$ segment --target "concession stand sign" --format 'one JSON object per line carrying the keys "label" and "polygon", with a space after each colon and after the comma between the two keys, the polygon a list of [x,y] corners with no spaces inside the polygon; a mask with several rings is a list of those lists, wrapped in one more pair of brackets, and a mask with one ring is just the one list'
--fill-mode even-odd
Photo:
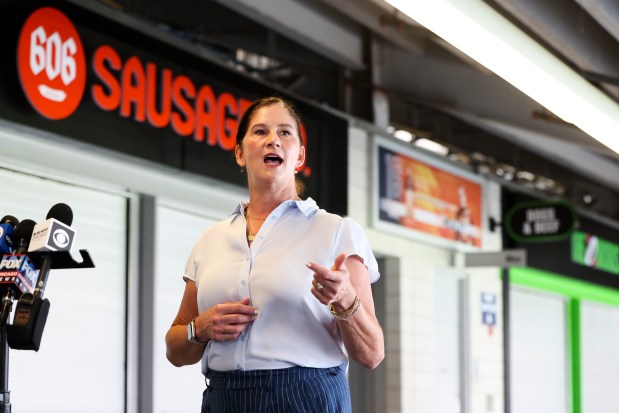
{"label": "concession stand sign", "polygon": [[484,215],[483,198],[483,187],[481,179],[473,174],[437,160],[429,156],[425,156],[384,139],[376,138],[375,151],[375,225],[414,238],[421,238],[441,245],[482,247]]}
{"label": "concession stand sign", "polygon": [[[0,116],[10,121],[55,133],[59,135],[234,184],[245,185],[245,180],[234,160],[235,136],[239,118],[255,98],[275,94],[286,96],[267,85],[229,68],[220,62],[208,60],[181,40],[146,25],[140,30],[118,19],[109,18],[68,1],[43,2],[35,1],[0,0],[0,14],[12,17],[5,22],[5,37],[0,47],[6,63],[0,66]],[[306,195],[314,197],[324,207],[346,214],[346,168],[336,168],[347,155],[347,121],[314,105],[292,99],[303,116],[302,138],[307,154],[306,164],[299,174],[306,186]],[[13,55],[16,59],[14,65],[8,63]]]}
{"label": "concession stand sign", "polygon": [[573,230],[576,220],[576,215],[574,209],[566,202],[555,202],[534,201],[514,205],[507,213],[504,221],[504,225],[507,233],[514,240],[520,242],[535,242],[554,241],[568,238]]}
{"label": "concession stand sign", "polygon": [[526,251],[528,267],[587,282],[619,289],[619,227],[614,223],[578,211],[570,204],[564,201],[552,201],[534,198],[530,195],[504,187],[502,191],[503,209],[503,249],[522,249]]}
{"label": "concession stand sign", "polygon": [[594,234],[580,231],[573,231],[571,239],[571,257],[573,262],[585,266],[619,276],[619,243],[613,242]]}

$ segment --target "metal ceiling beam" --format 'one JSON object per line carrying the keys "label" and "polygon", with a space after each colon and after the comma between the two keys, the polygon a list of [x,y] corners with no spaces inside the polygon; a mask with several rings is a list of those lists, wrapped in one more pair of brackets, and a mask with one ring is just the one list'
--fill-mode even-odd
{"label": "metal ceiling beam", "polygon": [[616,178],[618,169],[617,162],[607,159],[588,151],[580,145],[557,138],[543,133],[514,126],[460,111],[447,111],[453,115],[488,132],[514,143],[555,161],[569,169],[591,178],[619,192],[619,182]]}
{"label": "metal ceiling beam", "polygon": [[387,10],[377,4],[370,1],[360,1],[352,2],[349,0],[321,0],[322,2],[346,16],[351,18],[370,30],[401,48],[411,53],[418,54],[423,52],[425,38],[437,38],[434,35],[418,25],[413,25],[411,20],[401,13],[394,13],[395,9]]}
{"label": "metal ceiling beam", "polygon": [[487,69],[438,36],[428,30],[383,0],[360,0],[353,2],[349,0],[320,0],[330,7],[351,18],[385,40],[397,46],[403,50],[415,54],[424,53],[429,41],[442,47],[456,57],[480,71],[488,73]]}
{"label": "metal ceiling beam", "polygon": [[214,0],[219,3],[243,15],[256,21],[265,27],[292,39],[314,51],[329,58],[343,66],[352,69],[365,69],[363,58],[363,37],[362,28],[347,19],[340,18],[321,3],[303,0]]}
{"label": "metal ceiling beam", "polygon": [[619,3],[615,0],[575,0],[578,4],[590,14],[603,27],[619,42]]}
{"label": "metal ceiling beam", "polygon": [[484,74],[464,64],[455,58],[447,59],[444,54],[417,56],[406,53],[396,48],[385,45],[382,55],[382,60],[385,67],[382,71],[383,75],[376,86],[381,87],[393,94],[399,94],[433,106],[467,111],[489,119],[559,137],[564,140],[606,153],[612,151],[575,127],[568,127],[561,123],[551,122],[535,117],[535,113],[544,110],[542,106],[497,76]]}
{"label": "metal ceiling beam", "polygon": [[[587,3],[587,13],[575,2],[560,0],[495,0],[494,2],[509,13],[529,30],[574,64],[580,70],[619,79],[619,37],[611,35],[598,24],[595,19],[615,28],[619,35],[619,6],[615,0],[575,0],[579,3]],[[614,14],[600,15],[609,12]]]}

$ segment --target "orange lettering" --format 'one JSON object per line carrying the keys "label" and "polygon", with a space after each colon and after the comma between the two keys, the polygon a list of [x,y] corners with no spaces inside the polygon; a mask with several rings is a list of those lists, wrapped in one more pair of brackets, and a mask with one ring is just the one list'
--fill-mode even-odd
{"label": "orange lettering", "polygon": [[186,98],[195,98],[196,93],[195,86],[187,76],[181,75],[174,79],[172,87],[172,97],[175,105],[179,110],[180,113],[172,113],[172,126],[176,133],[182,136],[188,136],[192,134],[194,126],[194,119],[195,115],[192,107]]}
{"label": "orange lettering", "polygon": [[235,97],[229,93],[225,92],[219,96],[217,106],[217,123],[218,127],[217,129],[219,145],[223,150],[231,151],[235,148],[236,142],[235,135],[237,127],[237,122],[236,117],[228,116],[228,110],[231,116],[236,116],[237,104]]}
{"label": "orange lettering", "polygon": [[145,107],[144,103],[145,93],[145,76],[142,64],[137,57],[133,56],[126,61],[121,75],[122,95],[120,114],[125,117],[131,116],[131,105],[135,104],[135,112],[134,119],[139,122],[144,122],[145,118]]}
{"label": "orange lettering", "polygon": [[239,101],[239,108],[238,119],[240,119],[243,115],[247,109],[253,102],[249,100],[242,98],[240,98]]}
{"label": "orange lettering", "polygon": [[122,63],[118,54],[111,46],[104,45],[97,49],[93,57],[93,71],[105,86],[94,84],[91,90],[93,100],[97,106],[104,110],[111,111],[117,109],[120,103],[121,90],[118,82],[108,69],[107,65],[113,70],[117,71],[121,69]]}
{"label": "orange lettering", "polygon": [[[158,88],[157,80],[156,65],[152,63],[147,63],[147,87],[146,91],[147,111],[147,116],[150,123],[155,127],[162,128],[169,124],[171,115],[171,94],[172,72],[168,69],[163,69],[161,78],[163,79]],[[157,91],[160,90],[160,100],[157,99]],[[157,110],[158,102],[161,107],[161,112]]]}
{"label": "orange lettering", "polygon": [[205,139],[205,128],[208,128],[208,138],[207,143],[212,146],[216,145],[215,126],[216,99],[211,87],[207,85],[205,85],[200,88],[195,104],[196,118],[196,126],[194,139],[199,142],[203,142]]}

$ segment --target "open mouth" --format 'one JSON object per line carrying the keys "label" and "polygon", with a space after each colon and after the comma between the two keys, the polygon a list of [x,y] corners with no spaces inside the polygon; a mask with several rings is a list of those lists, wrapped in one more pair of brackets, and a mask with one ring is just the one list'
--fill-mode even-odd
{"label": "open mouth", "polygon": [[279,156],[275,154],[269,154],[264,157],[264,162],[268,164],[274,164],[279,165],[283,163],[283,159]]}

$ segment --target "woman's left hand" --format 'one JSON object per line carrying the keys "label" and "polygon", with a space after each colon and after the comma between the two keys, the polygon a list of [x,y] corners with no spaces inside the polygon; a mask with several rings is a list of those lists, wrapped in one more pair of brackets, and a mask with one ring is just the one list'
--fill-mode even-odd
{"label": "woman's left hand", "polygon": [[353,317],[336,322],[349,357],[368,368],[374,368],[384,359],[384,339],[382,331],[375,314],[372,293],[368,271],[361,258],[355,255],[348,256],[343,253],[336,257],[333,267],[329,269],[314,263],[306,264],[314,273],[311,292],[320,302],[326,305],[332,304],[335,311],[340,312],[350,309],[355,302],[355,297],[359,298],[361,304]]}
{"label": "woman's left hand", "polygon": [[308,268],[314,271],[311,292],[320,302],[326,305],[333,304],[336,310],[341,311],[351,307],[355,300],[356,294],[354,287],[351,284],[349,271],[345,264],[347,257],[346,253],[341,253],[336,258],[333,266],[329,269],[318,264],[311,262],[307,264]]}

